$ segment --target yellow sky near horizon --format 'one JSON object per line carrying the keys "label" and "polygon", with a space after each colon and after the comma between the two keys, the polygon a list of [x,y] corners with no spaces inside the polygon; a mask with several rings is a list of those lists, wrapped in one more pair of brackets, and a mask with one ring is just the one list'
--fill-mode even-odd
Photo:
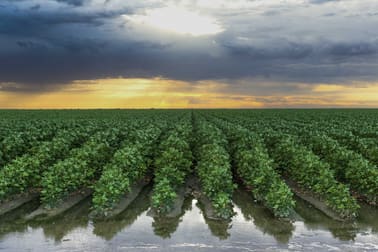
{"label": "yellow sky near horizon", "polygon": [[249,90],[250,85],[238,85],[239,89],[234,90],[233,86],[220,81],[203,81],[195,83],[157,78],[149,79],[133,79],[118,78],[114,79],[86,80],[75,81],[70,84],[62,85],[59,89],[41,92],[18,92],[0,91],[0,108],[27,108],[31,109],[48,108],[54,109],[67,108],[242,108],[287,107],[378,107],[378,84],[357,83],[352,85],[306,84],[296,84],[298,92],[275,91],[273,86],[271,95],[261,94],[253,88]]}

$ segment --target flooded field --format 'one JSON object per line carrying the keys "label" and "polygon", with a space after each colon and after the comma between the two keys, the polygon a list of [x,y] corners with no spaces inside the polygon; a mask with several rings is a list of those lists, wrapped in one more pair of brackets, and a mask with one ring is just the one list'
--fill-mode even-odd
{"label": "flooded field", "polygon": [[28,204],[8,215],[4,216],[0,219],[0,251],[134,251],[277,251],[374,251],[378,251],[378,209],[363,205],[360,211],[360,217],[354,223],[341,223],[330,219],[317,210],[297,199],[297,203],[295,221],[291,222],[275,219],[265,208],[254,202],[252,198],[246,192],[239,190],[235,192],[233,199],[236,214],[230,222],[211,221],[204,218],[202,214],[201,207],[195,199],[189,197],[185,201],[182,214],[179,218],[166,219],[149,217],[148,213],[150,202],[150,188],[146,188],[126,211],[113,220],[104,222],[93,222],[87,217],[90,210],[90,199],[82,202],[58,218],[50,221],[35,221],[27,222],[22,220],[22,216],[39,206],[37,202]]}

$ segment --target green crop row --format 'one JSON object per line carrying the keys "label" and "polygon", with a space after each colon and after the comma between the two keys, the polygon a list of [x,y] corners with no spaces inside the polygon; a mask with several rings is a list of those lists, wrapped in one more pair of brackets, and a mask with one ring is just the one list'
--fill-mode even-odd
{"label": "green crop row", "polygon": [[177,197],[177,191],[185,182],[185,177],[189,174],[192,164],[192,154],[189,142],[192,130],[189,120],[183,120],[185,121],[178,124],[163,137],[163,139],[158,148],[154,164],[155,168],[154,176],[154,184],[152,198],[152,207],[159,213],[163,214],[168,212],[172,209],[174,202]]}
{"label": "green crop row", "polygon": [[364,157],[370,161],[376,166],[378,165],[378,143],[377,139],[371,138],[361,138],[354,135],[348,134],[342,131],[338,130],[334,130],[334,131],[328,133],[328,135],[335,139],[343,145],[347,147],[349,149],[356,152],[361,154]]}
{"label": "green crop row", "polygon": [[196,137],[196,145],[195,150],[197,162],[196,170],[200,180],[202,189],[204,193],[211,201],[217,216],[221,218],[228,219],[233,215],[232,204],[232,194],[236,186],[233,182],[233,179],[229,155],[225,148],[227,144],[227,140],[219,129],[202,118],[196,116],[194,122]]}
{"label": "green crop row", "polygon": [[271,154],[275,161],[287,176],[296,182],[302,187],[313,192],[325,201],[326,205],[332,209],[340,215],[340,217],[347,219],[355,217],[357,213],[358,205],[355,199],[350,194],[349,188],[343,184],[337,181],[334,174],[327,163],[323,162],[312,152],[301,146],[294,141],[293,138],[284,134],[278,134],[275,132],[268,132],[266,135],[266,142]]}
{"label": "green crop row", "polygon": [[306,133],[302,135],[302,141],[308,146],[323,160],[330,164],[331,168],[336,171],[336,176],[340,181],[349,185],[351,189],[365,197],[369,203],[378,204],[378,169],[359,154],[349,150],[339,145],[337,141],[330,138],[324,135],[310,135]]}
{"label": "green crop row", "polygon": [[30,125],[29,129],[22,131],[18,131],[5,137],[0,143],[0,169],[6,164],[15,158],[29,151],[32,153],[40,141],[45,141],[53,138],[53,137],[58,130],[63,127],[63,123],[58,125],[46,122],[44,123],[40,123],[36,125]]}
{"label": "green crop row", "polygon": [[[367,202],[374,205],[377,205],[378,185],[378,170],[375,164],[369,160],[377,159],[375,153],[377,153],[377,141],[373,138],[361,138],[353,134],[350,127],[339,128],[325,123],[328,127],[326,128],[315,128],[312,125],[296,123],[288,123],[284,126],[280,126],[277,130],[298,137],[303,144],[310,149],[325,162],[329,164],[331,169],[335,171],[335,178],[339,181],[349,186],[353,192],[357,193],[361,197]],[[370,130],[363,134],[360,129],[353,130],[363,135],[374,136],[373,132]]]}
{"label": "green crop row", "polygon": [[224,122],[226,121],[216,120],[218,126],[223,129],[227,136],[230,144],[230,150],[238,176],[240,177],[246,186],[250,187],[254,198],[260,201],[273,212],[276,217],[287,217],[293,209],[295,204],[292,191],[290,189],[280,177],[280,175],[275,171],[272,159],[269,156],[261,138],[256,134],[249,131],[237,125]]}
{"label": "green crop row", "polygon": [[111,160],[103,169],[102,175],[94,185],[93,204],[93,208],[97,215],[106,216],[108,212],[114,209],[114,208],[119,202],[122,196],[130,192],[131,186],[146,176],[150,165],[153,148],[161,132],[159,128],[151,124],[146,129],[133,131],[123,143],[120,149],[117,150]]}
{"label": "green crop row", "polygon": [[33,154],[26,154],[13,160],[0,171],[0,200],[5,200],[13,195],[26,192],[32,188],[36,189],[41,187],[41,179],[43,171],[56,162],[64,158],[69,154],[71,149],[83,143],[96,128],[88,126],[87,127],[73,128],[69,130],[62,130],[57,133],[56,137],[52,139],[52,141],[41,142]]}
{"label": "green crop row", "polygon": [[121,128],[113,128],[97,133],[93,136],[81,148],[73,149],[71,152],[69,157],[55,164],[47,169],[43,174],[41,182],[42,187],[41,196],[42,203],[48,207],[53,207],[66,197],[71,193],[84,187],[89,187],[95,178],[101,174],[101,169],[111,157],[114,151],[118,146],[124,130]]}

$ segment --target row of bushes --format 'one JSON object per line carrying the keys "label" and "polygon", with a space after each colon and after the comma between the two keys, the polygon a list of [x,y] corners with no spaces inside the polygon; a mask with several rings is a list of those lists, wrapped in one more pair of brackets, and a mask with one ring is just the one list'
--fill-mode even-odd
{"label": "row of bushes", "polygon": [[357,210],[359,207],[356,201],[351,195],[348,187],[336,180],[335,175],[328,164],[320,160],[321,159],[311,151],[300,145],[290,136],[283,133],[277,133],[272,131],[266,133],[266,143],[269,148],[271,155],[279,166],[288,177],[298,183],[300,186],[313,192],[325,201],[326,205],[339,214],[341,218],[349,219],[355,217],[357,214]]}
{"label": "row of bushes", "polygon": [[164,214],[168,212],[173,208],[174,202],[177,197],[177,191],[185,182],[186,176],[190,173],[192,164],[192,155],[189,141],[192,133],[192,129],[189,118],[176,125],[173,129],[169,130],[165,136],[163,136],[162,141],[157,150],[154,164],[155,168],[154,186],[152,196],[152,207],[160,214]]}
{"label": "row of bushes", "polygon": [[0,171],[4,165],[5,165],[15,158],[22,155],[28,151],[33,152],[35,148],[38,148],[40,142],[52,139],[57,132],[64,127],[65,123],[58,124],[58,125],[47,122],[41,122],[34,124],[30,124],[30,126],[27,130],[21,131],[15,130],[15,133],[10,132],[9,135],[4,138],[0,141]]}
{"label": "row of bushes", "polygon": [[108,212],[112,211],[119,202],[122,196],[130,192],[132,185],[138,182],[146,176],[151,162],[151,153],[152,153],[157,140],[161,132],[160,128],[155,125],[151,124],[145,128],[147,129],[133,131],[127,138],[119,149],[115,153],[110,161],[103,169],[101,176],[94,186],[93,203],[93,208],[96,214],[100,216],[107,216]]}
{"label": "row of bushes", "polygon": [[226,122],[227,121],[213,119],[216,124],[223,130],[228,138],[230,145],[230,152],[238,175],[242,180],[246,186],[250,187],[253,197],[264,204],[268,208],[272,211],[275,216],[280,217],[288,217],[295,205],[295,201],[293,199],[293,194],[291,190],[281,178],[274,168],[273,161],[269,156],[264,144],[260,136],[238,125]]}
{"label": "row of bushes", "polygon": [[41,185],[42,185],[41,198],[42,203],[47,207],[54,207],[64,199],[71,193],[76,191],[84,187],[90,186],[93,181],[101,172],[102,168],[112,156],[115,150],[118,146],[124,130],[121,128],[111,127],[107,130],[99,132],[92,136],[81,148],[73,149],[70,153],[69,157],[56,163],[45,171],[42,176]]}
{"label": "row of bushes", "polygon": [[234,213],[232,207],[232,197],[233,191],[236,187],[233,181],[231,166],[230,161],[230,157],[226,149],[227,141],[222,132],[215,126],[208,122],[203,118],[196,115],[194,118],[194,123],[196,138],[195,150],[197,163],[196,170],[200,180],[202,189],[204,193],[210,200],[217,216],[220,218],[227,219],[231,217]]}
{"label": "row of bushes", "polygon": [[3,168],[0,171],[0,201],[5,200],[16,194],[25,193],[32,189],[37,189],[41,187],[41,180],[43,172],[50,166],[69,155],[71,149],[79,146],[98,128],[94,126],[84,125],[81,127],[76,127],[69,130],[60,130],[51,141],[40,142],[35,148],[34,153],[28,153],[14,159]]}
{"label": "row of bushes", "polygon": [[335,172],[336,178],[340,181],[346,184],[353,190],[365,197],[368,203],[377,204],[378,198],[378,170],[375,165],[371,163],[361,155],[342,146],[335,140],[323,134],[316,134],[302,131],[301,136],[301,140],[308,147],[323,160],[327,162]]}

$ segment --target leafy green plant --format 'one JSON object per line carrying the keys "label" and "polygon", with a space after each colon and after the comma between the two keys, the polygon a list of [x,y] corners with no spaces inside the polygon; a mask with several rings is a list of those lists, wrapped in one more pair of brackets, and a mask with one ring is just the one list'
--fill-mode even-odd
{"label": "leafy green plant", "polygon": [[41,182],[42,187],[41,196],[42,203],[53,208],[57,204],[71,193],[84,187],[89,187],[93,181],[100,172],[103,166],[111,156],[117,144],[120,133],[119,129],[110,129],[106,131],[97,133],[82,147],[77,149],[73,149],[70,157],[63,160],[48,168],[43,174]]}
{"label": "leafy green plant", "polygon": [[278,136],[274,133],[267,137],[269,142],[274,143],[271,147],[271,152],[275,160],[287,175],[293,180],[303,187],[312,191],[325,200],[326,204],[343,218],[354,218],[357,214],[357,210],[359,207],[355,199],[350,195],[349,188],[336,180],[334,174],[327,163],[322,162],[315,154],[299,145],[289,136],[282,135]]}
{"label": "leafy green plant", "polygon": [[196,139],[196,146],[195,150],[197,161],[197,165],[196,170],[200,180],[203,192],[211,201],[217,216],[224,219],[230,218],[234,213],[232,207],[232,194],[236,186],[233,182],[233,178],[231,169],[230,158],[225,148],[227,141],[219,129],[201,118],[195,117]]}
{"label": "leafy green plant", "polygon": [[160,130],[156,130],[157,128],[153,125],[144,130],[139,130],[130,135],[121,148],[117,150],[108,164],[104,167],[100,178],[94,185],[93,204],[93,208],[98,215],[107,215],[107,212],[112,210],[119,202],[122,196],[130,192],[131,186],[139,180],[146,176],[150,161],[149,155],[153,145],[160,134]]}
{"label": "leafy green plant", "polygon": [[157,212],[163,214],[169,212],[172,208],[175,200],[177,196],[176,192],[180,186],[183,186],[186,177],[190,171],[192,163],[192,155],[189,143],[189,139],[191,134],[192,129],[189,123],[189,119],[178,124],[171,130],[167,134],[163,139],[159,146],[154,163],[155,169],[154,185],[152,197],[152,205]]}
{"label": "leafy green plant", "polygon": [[295,205],[293,198],[293,194],[287,185],[281,179],[279,175],[274,169],[273,162],[270,158],[264,145],[261,138],[257,135],[235,124],[226,123],[225,121],[213,119],[220,128],[224,130],[230,142],[230,150],[237,174],[241,178],[245,185],[252,189],[251,190],[253,197],[260,201],[273,212],[274,215],[278,217],[287,217],[293,209]]}
{"label": "leafy green plant", "polygon": [[0,170],[0,201],[10,197],[15,194],[24,193],[31,189],[37,189],[41,187],[41,182],[42,174],[47,168],[49,166],[69,155],[70,149],[84,142],[91,132],[92,132],[97,128],[93,127],[81,128],[73,128],[69,130],[64,130],[57,132],[56,136],[50,141],[41,142],[35,149],[33,154],[25,154],[13,160]]}
{"label": "leafy green plant", "polygon": [[338,142],[325,135],[313,135],[306,132],[302,132],[302,141],[308,146],[323,160],[330,164],[330,166],[335,172],[336,178],[342,182],[350,186],[350,188],[366,198],[367,203],[378,204],[378,169],[361,155],[339,145]]}

